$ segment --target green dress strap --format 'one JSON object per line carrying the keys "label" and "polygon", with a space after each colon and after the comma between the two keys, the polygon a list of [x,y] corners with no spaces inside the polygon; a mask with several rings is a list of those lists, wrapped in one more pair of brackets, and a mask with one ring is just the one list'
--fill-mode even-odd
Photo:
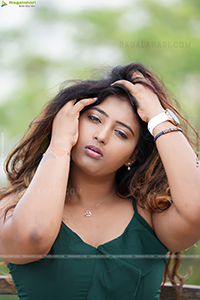
{"label": "green dress strap", "polygon": [[136,213],[138,213],[137,208],[137,206],[135,198],[133,198],[133,203],[134,213],[138,214]]}

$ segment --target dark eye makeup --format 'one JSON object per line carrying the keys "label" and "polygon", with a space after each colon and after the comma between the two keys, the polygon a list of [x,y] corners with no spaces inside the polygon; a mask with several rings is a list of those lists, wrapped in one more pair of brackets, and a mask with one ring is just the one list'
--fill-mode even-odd
{"label": "dark eye makeup", "polygon": [[[94,122],[97,123],[101,123],[101,120],[96,116],[92,115],[88,115],[88,119],[89,119]],[[123,132],[124,131],[118,130],[116,129],[115,131],[121,138],[128,139],[127,135]]]}
{"label": "dark eye makeup", "polygon": [[100,119],[97,117],[93,115],[88,115],[88,118],[92,121],[98,122],[101,123]]}
{"label": "dark eye makeup", "polygon": [[119,134],[122,138],[127,139],[128,139],[127,135],[123,132],[119,130],[115,130],[115,133],[116,131],[118,135]]}

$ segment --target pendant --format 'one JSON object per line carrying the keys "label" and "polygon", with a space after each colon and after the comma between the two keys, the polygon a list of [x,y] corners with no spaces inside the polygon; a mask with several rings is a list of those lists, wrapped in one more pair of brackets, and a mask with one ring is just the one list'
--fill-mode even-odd
{"label": "pendant", "polygon": [[85,213],[85,216],[88,217],[92,216],[92,215],[91,211],[87,210]]}

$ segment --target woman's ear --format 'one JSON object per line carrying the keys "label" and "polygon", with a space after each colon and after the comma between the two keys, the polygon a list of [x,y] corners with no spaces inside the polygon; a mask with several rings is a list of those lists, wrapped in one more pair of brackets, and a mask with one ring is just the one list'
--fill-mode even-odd
{"label": "woman's ear", "polygon": [[131,169],[131,166],[134,162],[131,158],[125,163],[125,167],[126,166],[128,171],[132,170]]}
{"label": "woman's ear", "polygon": [[131,158],[124,164],[124,165],[128,167],[130,167],[134,162]]}
{"label": "woman's ear", "polygon": [[135,162],[137,158],[138,150],[135,150],[131,156],[124,165],[128,167],[129,167]]}

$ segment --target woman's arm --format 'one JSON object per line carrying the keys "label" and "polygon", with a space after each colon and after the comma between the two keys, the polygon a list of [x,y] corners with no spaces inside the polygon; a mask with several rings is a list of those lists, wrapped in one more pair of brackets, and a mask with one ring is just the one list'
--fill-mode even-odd
{"label": "woman's arm", "polygon": [[[153,215],[153,221],[154,229],[159,239],[172,251],[179,251],[188,248],[200,239],[200,169],[198,165],[197,156],[182,133],[178,132],[172,132],[174,133],[165,134],[159,137],[156,141],[156,145],[165,169],[169,183],[173,204],[169,209],[162,213]],[[173,127],[172,123],[166,122],[155,127],[154,132],[154,136],[166,128]]]}
{"label": "woman's arm", "polygon": [[[174,251],[182,250],[192,245],[200,239],[200,168],[197,163],[197,158],[195,153],[182,133],[178,131],[175,131],[170,133],[161,135],[156,141],[156,145],[164,166],[169,183],[173,204],[169,209],[162,213],[154,213],[152,220],[155,232],[161,241],[169,250]],[[156,116],[164,111],[157,96],[148,88],[140,84],[133,84],[125,80],[121,80],[116,83],[123,84],[136,99],[138,107],[137,110],[142,120],[148,123],[150,119]],[[167,121],[155,127],[153,132],[154,136],[166,129],[175,126],[168,121]]]}
{"label": "woman's arm", "polygon": [[[34,176],[27,190],[16,206],[11,216],[9,215],[5,222],[1,218],[0,229],[0,235],[1,241],[0,246],[0,250],[9,255],[10,257],[7,261],[19,264],[40,259],[35,255],[46,255],[52,247],[60,228],[62,218],[67,186],[70,163],[70,153],[71,149],[76,143],[78,136],[78,122],[79,112],[87,105],[91,104],[96,99],[84,99],[74,105],[75,100],[68,102],[58,113],[55,118],[53,123],[51,143],[40,163]],[[24,259],[23,256],[33,255],[33,257]],[[13,255],[20,255],[21,258],[11,257]]]}

